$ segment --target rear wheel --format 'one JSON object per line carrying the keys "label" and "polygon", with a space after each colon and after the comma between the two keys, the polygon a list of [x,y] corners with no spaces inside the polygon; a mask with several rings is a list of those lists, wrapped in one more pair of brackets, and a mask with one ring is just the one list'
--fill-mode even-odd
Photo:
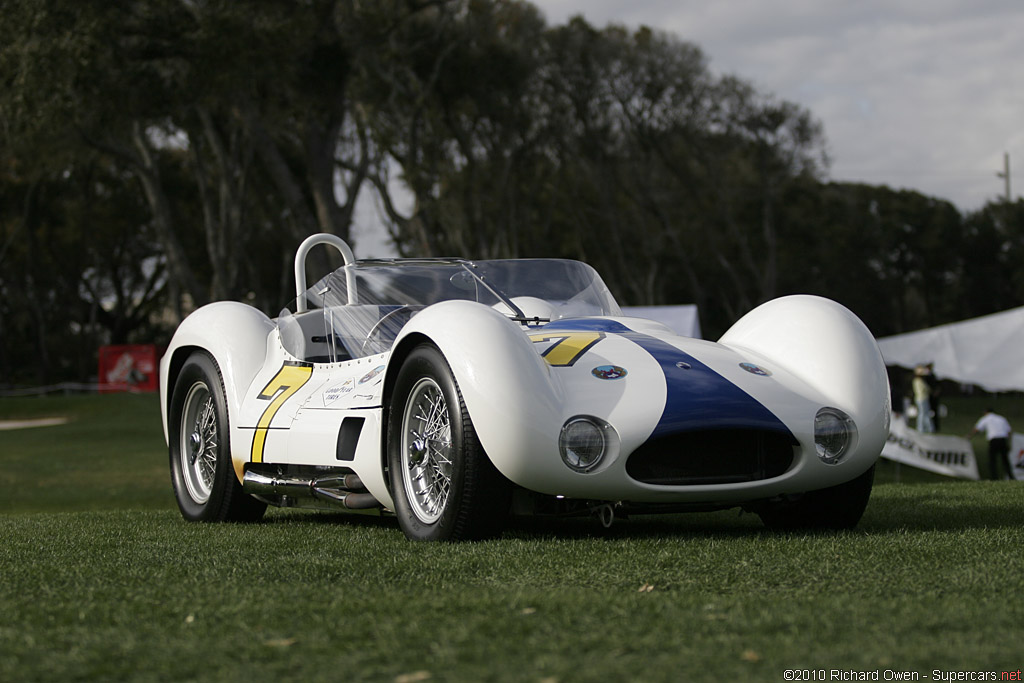
{"label": "rear wheel", "polygon": [[228,413],[222,377],[215,361],[205,352],[197,351],[187,359],[179,374],[172,393],[168,423],[171,478],[178,506],[184,518],[193,521],[255,521],[263,515],[266,505],[243,492],[231,462]]}
{"label": "rear wheel", "polygon": [[870,498],[875,468],[873,465],[869,470],[851,481],[832,487],[805,493],[791,500],[766,503],[756,510],[766,527],[776,529],[850,529],[856,526],[863,514]]}
{"label": "rear wheel", "polygon": [[482,449],[458,387],[447,363],[437,348],[431,345],[423,345],[413,350],[400,369],[392,396],[388,425],[388,464],[396,515],[403,532],[412,540],[458,541],[483,538],[499,533],[510,505],[511,486],[495,468]]}

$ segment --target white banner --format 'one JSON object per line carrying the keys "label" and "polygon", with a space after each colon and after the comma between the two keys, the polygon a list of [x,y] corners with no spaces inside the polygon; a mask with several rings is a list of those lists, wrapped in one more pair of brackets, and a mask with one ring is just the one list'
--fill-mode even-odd
{"label": "white banner", "polygon": [[[889,438],[880,455],[890,460],[947,476],[976,480],[980,479],[971,442],[963,437],[922,433],[908,426],[903,418],[893,415]],[[1020,442],[1021,450],[1017,451],[1015,435],[1013,454],[1024,453],[1024,436]],[[1020,470],[1019,477],[1024,478],[1024,470]]]}

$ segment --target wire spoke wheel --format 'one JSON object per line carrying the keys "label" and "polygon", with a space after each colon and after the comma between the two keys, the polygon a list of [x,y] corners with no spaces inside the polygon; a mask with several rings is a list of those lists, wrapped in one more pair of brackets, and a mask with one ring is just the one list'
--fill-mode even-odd
{"label": "wire spoke wheel", "polygon": [[215,480],[219,446],[217,418],[212,395],[204,382],[196,382],[190,389],[185,400],[180,433],[180,451],[183,455],[180,462],[184,482],[190,497],[198,504],[205,503],[209,499]]}
{"label": "wire spoke wheel", "polygon": [[451,419],[444,395],[436,381],[429,377],[423,377],[411,388],[402,419],[401,458],[402,481],[413,513],[423,523],[432,524],[440,518],[446,507],[451,493],[453,472]]}
{"label": "wire spoke wheel", "polygon": [[389,481],[399,525],[409,539],[423,541],[456,541],[481,539],[499,534],[511,503],[511,486],[491,463],[481,445],[458,384],[445,358],[437,347],[425,342],[409,352],[397,374],[391,396],[386,430]]}
{"label": "wire spoke wheel", "polygon": [[168,406],[168,440],[171,477],[177,503],[184,518],[190,521],[226,521],[245,522],[258,520],[263,514],[267,504],[244,493],[231,459],[230,423],[223,378],[215,360],[206,351],[195,351],[183,363],[174,382]]}

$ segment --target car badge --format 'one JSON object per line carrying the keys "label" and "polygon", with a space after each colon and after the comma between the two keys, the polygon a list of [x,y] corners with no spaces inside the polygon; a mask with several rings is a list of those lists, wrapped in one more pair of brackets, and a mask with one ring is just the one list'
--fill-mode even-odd
{"label": "car badge", "polygon": [[613,365],[604,365],[596,367],[592,370],[592,374],[596,377],[603,380],[614,380],[623,378],[628,374],[627,370],[619,366]]}
{"label": "car badge", "polygon": [[680,361],[675,364],[677,368],[684,370],[690,370],[692,366],[688,363],[683,361]]}
{"label": "car badge", "polygon": [[365,375],[358,381],[360,385],[364,384],[368,382],[379,375],[380,373],[384,371],[385,367],[383,365],[375,368]]}
{"label": "car badge", "polygon": [[740,363],[740,367],[750,373],[760,376],[771,376],[772,373],[768,370],[761,367],[755,364],[744,362],[745,363]]}

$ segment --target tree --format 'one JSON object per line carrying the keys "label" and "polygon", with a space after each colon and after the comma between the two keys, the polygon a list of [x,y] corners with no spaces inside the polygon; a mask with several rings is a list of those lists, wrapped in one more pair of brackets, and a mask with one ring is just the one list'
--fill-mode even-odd
{"label": "tree", "polygon": [[969,213],[963,220],[963,241],[962,252],[964,260],[963,273],[964,309],[971,311],[971,315],[982,315],[1024,305],[1024,277],[1019,266],[1024,258],[1024,199],[1013,202],[999,201],[990,202],[977,211]]}
{"label": "tree", "polygon": [[970,315],[962,297],[963,276],[966,266],[961,215],[951,203],[912,191],[849,183],[813,184],[791,187],[783,203],[784,240],[800,247],[788,249],[784,255],[782,293],[808,292],[834,298],[851,308],[877,336],[883,336],[954,321]]}
{"label": "tree", "polygon": [[698,47],[646,28],[631,32],[615,25],[599,31],[580,18],[547,30],[531,5],[517,2],[467,3],[461,13],[424,16],[415,28],[423,46],[402,72],[388,75],[406,97],[374,101],[375,140],[399,163],[416,203],[410,216],[392,211],[397,243],[408,253],[453,253],[476,257],[544,255],[579,257],[595,265],[623,301],[636,304],[686,300],[734,317],[778,292],[778,207],[785,185],[804,175],[816,176],[823,162],[821,129],[805,110],[760,94],[739,79],[713,77]]}
{"label": "tree", "polygon": [[[522,0],[308,0],[303,3],[149,0],[120,3],[8,0],[0,28],[0,289],[2,295],[0,370],[10,371],[38,355],[41,378],[91,365],[59,342],[158,338],[156,311],[170,308],[167,327],[189,309],[212,299],[244,299],[272,315],[292,293],[291,260],[299,240],[318,230],[348,239],[358,195],[371,186],[388,212],[390,232],[402,254],[487,258],[541,256],[577,258],[594,264],[623,304],[697,303],[705,331],[712,337],[756,304],[790,291],[819,293],[847,304],[881,335],[1009,307],[1024,299],[1024,279],[1014,266],[1024,255],[1024,209],[1020,203],[995,202],[964,218],[948,202],[909,191],[823,181],[827,163],[821,126],[801,107],[761,92],[738,76],[713,74],[699,46],[651,28],[593,27],[580,17],[549,28],[535,6]],[[57,300],[74,311],[79,329],[43,308],[24,303]]]}
{"label": "tree", "polygon": [[[178,312],[212,299],[237,298],[246,289],[240,279],[249,246],[262,240],[281,250],[292,250],[301,238],[319,229],[350,239],[349,229],[358,192],[376,163],[361,114],[348,96],[353,78],[408,18],[446,4],[440,0],[358,3],[342,0],[315,0],[296,6],[272,2],[238,3],[216,1],[139,0],[129,3],[46,3],[12,0],[5,9],[0,65],[7,90],[0,97],[0,111],[7,140],[16,141],[23,159],[42,159],[46,169],[58,169],[76,155],[100,152],[130,173],[142,187],[162,249]],[[168,166],[186,169],[194,184],[191,198],[168,193]],[[200,237],[179,215],[183,201],[198,207]],[[195,255],[194,244],[203,245],[206,257]]]}
{"label": "tree", "polygon": [[[374,140],[400,168],[405,186],[413,193],[416,203],[413,214],[405,216],[386,200],[397,245],[403,253],[452,254],[481,258],[504,256],[530,249],[533,234],[544,231],[537,223],[536,200],[544,188],[547,160],[539,158],[540,123],[533,111],[540,103],[534,96],[543,21],[534,6],[521,2],[457,2],[415,18],[394,34],[389,57],[374,63],[378,68],[366,73],[364,96],[370,111]],[[375,178],[387,200],[386,174]]]}
{"label": "tree", "polygon": [[13,165],[0,178],[0,316],[0,339],[0,373],[6,381],[21,380],[40,384],[88,377],[96,371],[95,348],[102,344],[152,340],[166,279],[142,198],[125,183],[116,170],[95,160],[72,167],[57,177],[27,179],[19,177]]}

